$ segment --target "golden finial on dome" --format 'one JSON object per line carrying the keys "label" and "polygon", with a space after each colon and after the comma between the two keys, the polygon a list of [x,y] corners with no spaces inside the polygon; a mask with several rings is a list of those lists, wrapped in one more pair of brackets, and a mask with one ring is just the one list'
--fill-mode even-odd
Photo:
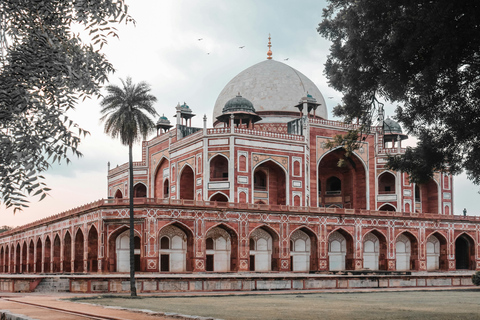
{"label": "golden finial on dome", "polygon": [[268,45],[269,49],[267,53],[267,59],[271,60],[272,58],[271,44],[271,40],[270,42],[271,38],[269,33],[269,38],[268,38],[269,40]]}

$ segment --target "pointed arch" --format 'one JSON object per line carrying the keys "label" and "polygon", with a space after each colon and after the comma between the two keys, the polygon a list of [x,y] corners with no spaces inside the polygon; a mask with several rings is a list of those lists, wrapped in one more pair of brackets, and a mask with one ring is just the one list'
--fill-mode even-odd
{"label": "pointed arch", "polygon": [[27,273],[27,265],[28,267],[27,260],[27,255],[28,252],[27,247],[27,242],[28,241],[24,240],[22,246],[21,266],[20,272],[23,273]]}
{"label": "pointed arch", "polygon": [[195,176],[193,168],[188,164],[185,164],[182,168],[180,172],[179,187],[179,191],[180,199],[193,200],[194,200],[195,182]]}
{"label": "pointed arch", "polygon": [[5,252],[3,244],[0,248],[0,273],[5,273]]}
{"label": "pointed arch", "polygon": [[[368,169],[363,159],[354,152],[349,157],[345,157],[345,151],[341,146],[326,153],[320,157],[317,163],[317,178],[318,206],[327,207],[334,205],[344,208],[364,209],[368,209],[368,180],[366,177]],[[339,178],[341,185],[341,189],[336,188],[329,190],[326,180],[333,176]],[[338,159],[344,159],[344,166],[338,167]]]}
{"label": "pointed arch", "polygon": [[21,246],[19,242],[17,242],[15,254],[15,262],[14,267],[15,271],[13,272],[17,273],[20,273],[21,265]]}
{"label": "pointed arch", "polygon": [[228,181],[229,177],[229,159],[224,154],[218,153],[214,155],[209,159],[210,177],[210,181]]}
{"label": "pointed arch", "polygon": [[408,231],[404,231],[395,236],[395,244],[396,266],[396,270],[400,271],[413,270],[417,270],[419,262],[418,257],[419,254],[418,249],[418,242],[417,238],[413,234]]}
{"label": "pointed arch", "polygon": [[87,268],[86,272],[97,272],[98,270],[98,232],[96,227],[92,224],[89,230],[88,235],[88,241]]}
{"label": "pointed arch", "polygon": [[378,208],[378,211],[390,211],[395,212],[397,211],[396,207],[392,204],[388,203],[386,203],[382,205]]}
{"label": "pointed arch", "polygon": [[250,247],[250,253],[249,257],[250,261],[250,271],[278,271],[280,267],[280,258],[279,241],[280,237],[276,230],[265,224],[258,226],[251,231],[249,235]]}
{"label": "pointed arch", "polygon": [[210,198],[209,201],[225,202],[229,202],[229,197],[224,193],[220,191],[216,191]]}
{"label": "pointed arch", "polygon": [[445,236],[437,231],[435,231],[426,236],[426,249],[427,267],[427,271],[442,270],[448,270],[447,245],[447,240]]}
{"label": "pointed arch", "polygon": [[[305,272],[314,271],[318,270],[317,257],[318,240],[315,232],[306,226],[300,226],[291,232],[289,236],[291,263],[291,271],[301,271]],[[297,251],[298,248],[302,249],[305,241],[305,248],[304,253]],[[305,239],[302,235],[302,233],[306,235],[309,239]]]}
{"label": "pointed arch", "polygon": [[211,239],[212,247],[206,246],[207,261],[206,265],[212,268],[206,268],[206,271],[218,271],[216,272],[234,271],[238,271],[238,234],[233,228],[223,223],[218,223],[207,230],[205,238],[205,243],[208,244],[208,240]]}
{"label": "pointed arch", "polygon": [[114,195],[114,198],[117,199],[122,199],[123,197],[122,191],[119,189],[117,189]]}
{"label": "pointed arch", "polygon": [[74,243],[74,272],[84,272],[84,238],[83,231],[79,227],[76,232]]}
{"label": "pointed arch", "polygon": [[154,198],[169,198],[169,183],[168,183],[170,176],[170,172],[169,167],[170,169],[169,159],[163,155],[156,167],[153,179],[154,183]]}
{"label": "pointed arch", "polygon": [[185,224],[177,220],[174,220],[162,227],[158,232],[157,236],[160,242],[162,237],[162,233],[164,229],[170,226],[178,228],[186,235],[186,254],[185,271],[193,271],[194,265],[194,260],[193,262],[194,256],[194,234],[192,230]]}
{"label": "pointed arch", "polygon": [[35,247],[33,239],[30,239],[29,245],[28,248],[28,269],[29,273],[33,273],[34,272],[35,258],[34,254],[35,252]]}
{"label": "pointed arch", "polygon": [[[106,269],[112,272],[128,272],[130,269],[129,250],[130,246],[129,239],[129,225],[123,225],[113,230],[107,238],[108,248],[107,254],[108,258]],[[134,229],[134,244],[135,246],[134,251],[135,267],[136,271],[140,271],[141,267],[141,235],[138,231]]]}
{"label": "pointed arch", "polygon": [[52,256],[52,243],[50,238],[51,237],[47,235],[45,239],[44,246],[44,267],[43,271],[46,273],[48,273],[52,272],[51,268]]}
{"label": "pointed arch", "polygon": [[147,197],[147,186],[142,182],[137,182],[134,186],[134,198],[143,198]]}
{"label": "pointed arch", "polygon": [[377,176],[378,186],[378,194],[395,194],[396,192],[396,177],[394,173],[388,170],[385,170]]}
{"label": "pointed arch", "polygon": [[346,270],[350,270],[354,269],[354,253],[353,236],[346,230],[340,227],[335,229],[328,234],[328,254],[329,270],[334,271]]}
{"label": "pointed arch", "polygon": [[71,264],[72,258],[72,238],[69,231],[68,230],[65,232],[64,239],[63,260],[63,271],[66,272],[71,272],[72,270],[72,262]]}
{"label": "pointed arch", "polygon": [[37,240],[36,247],[36,258],[35,265],[36,263],[35,269],[36,267],[36,273],[41,273],[42,271],[42,242],[40,236]]}
{"label": "pointed arch", "polygon": [[455,240],[455,250],[456,268],[457,270],[462,269],[475,270],[475,241],[468,233],[464,232],[458,235]]}
{"label": "pointed arch", "polygon": [[384,233],[377,229],[372,229],[366,233],[363,237],[363,267],[367,269],[374,270],[388,270],[387,250],[388,248],[387,242],[387,238]]}
{"label": "pointed arch", "polygon": [[58,233],[56,233],[54,237],[52,255],[53,268],[52,272],[57,273],[55,272],[60,272],[60,262],[61,244],[60,237]]}
{"label": "pointed arch", "polygon": [[289,175],[285,168],[279,163],[276,160],[269,158],[258,163],[252,170],[252,179],[254,186],[252,193],[252,202],[257,204],[257,201],[264,201],[272,205],[285,205],[289,204],[288,193],[289,195],[289,184],[288,179]]}

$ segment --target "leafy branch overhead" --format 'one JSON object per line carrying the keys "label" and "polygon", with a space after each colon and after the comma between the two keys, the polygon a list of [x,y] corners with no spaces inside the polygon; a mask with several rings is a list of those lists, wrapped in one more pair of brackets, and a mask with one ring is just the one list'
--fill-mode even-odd
{"label": "leafy branch overhead", "polygon": [[[116,29],[112,25],[124,21],[133,21],[128,15],[127,7],[123,0],[80,1],[62,0],[33,1],[29,0],[2,0],[0,4],[0,199],[6,207],[14,207],[15,211],[28,206],[27,195],[39,196],[42,200],[49,190],[41,173],[47,170],[52,163],[69,162],[72,156],[82,156],[78,149],[80,138],[88,134],[65,115],[66,111],[75,107],[77,103],[93,95],[98,95],[100,87],[107,79],[108,74],[115,70],[101,51],[102,46],[106,44],[109,37],[117,37]],[[76,26],[81,26],[86,31],[82,35],[73,31]]]}
{"label": "leafy branch overhead", "polygon": [[469,178],[480,185],[480,107],[480,39],[479,6],[476,0],[468,0],[454,3],[446,0],[405,2],[394,0],[377,1],[365,0],[330,0],[323,14],[324,19],[318,26],[319,33],[333,43],[324,69],[330,84],[344,94],[342,106],[335,111],[348,122],[357,119],[365,126],[370,125],[375,117],[375,110],[379,110],[378,100],[397,104],[396,117],[406,131],[420,140],[417,147],[408,149],[405,155],[391,158],[389,165],[392,169],[405,171],[418,182],[424,181],[431,177],[434,170],[447,170],[454,174],[465,169]]}

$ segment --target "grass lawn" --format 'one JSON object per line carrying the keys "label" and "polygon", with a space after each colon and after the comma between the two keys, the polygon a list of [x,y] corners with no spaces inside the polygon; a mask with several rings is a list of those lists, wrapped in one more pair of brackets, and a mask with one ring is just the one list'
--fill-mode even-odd
{"label": "grass lawn", "polygon": [[143,297],[135,299],[120,297],[79,298],[75,301],[112,306],[117,306],[163,312],[171,312],[190,315],[207,316],[228,320],[261,319],[265,320],[284,319],[426,319],[480,319],[480,290],[444,291],[387,292],[353,293],[290,294],[274,295],[269,294],[240,296],[175,297]]}

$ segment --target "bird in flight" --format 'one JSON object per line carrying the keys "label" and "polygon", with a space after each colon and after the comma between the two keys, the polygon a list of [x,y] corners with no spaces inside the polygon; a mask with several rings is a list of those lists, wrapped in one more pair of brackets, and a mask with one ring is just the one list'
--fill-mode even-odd
{"label": "bird in flight", "polygon": [[286,61],[290,59],[288,58],[283,59]]}
{"label": "bird in flight", "polygon": [[246,46],[241,46],[238,48],[242,49]]}
{"label": "bird in flight", "polygon": [[202,41],[203,39],[204,38],[199,38],[198,41]]}
{"label": "bird in flight", "polygon": [[329,99],[333,99],[335,97],[328,97]]}
{"label": "bird in flight", "polygon": [[209,55],[211,53],[209,52],[206,54]]}

